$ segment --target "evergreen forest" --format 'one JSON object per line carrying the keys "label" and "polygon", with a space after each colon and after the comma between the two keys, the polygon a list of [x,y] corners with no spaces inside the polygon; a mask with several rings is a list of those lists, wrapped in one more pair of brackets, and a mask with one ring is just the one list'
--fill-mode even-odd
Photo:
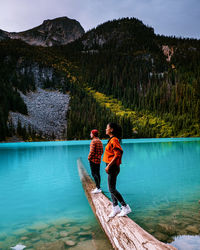
{"label": "evergreen forest", "polygon": [[[22,135],[24,140],[31,136],[35,138],[30,128],[14,131],[12,125],[8,123],[9,111],[19,112],[27,115],[27,108],[20,96],[19,91],[26,93],[36,89],[33,75],[22,72],[21,68],[30,66],[36,63],[42,67],[53,68],[56,80],[52,82],[44,82],[44,88],[58,89],[64,93],[70,94],[70,108],[67,115],[67,136],[66,140],[81,139],[89,139],[89,131],[94,128],[99,129],[101,138],[105,138],[105,128],[107,123],[111,121],[119,123],[123,129],[123,138],[146,138],[177,137],[200,137],[200,41],[195,39],[160,36],[155,34],[153,28],[144,25],[140,20],[133,18],[124,18],[107,22],[87,32],[79,39],[65,46],[43,47],[31,46],[19,40],[6,40],[0,41],[0,140],[5,141],[7,137],[17,134]],[[164,50],[168,51],[167,55]]]}

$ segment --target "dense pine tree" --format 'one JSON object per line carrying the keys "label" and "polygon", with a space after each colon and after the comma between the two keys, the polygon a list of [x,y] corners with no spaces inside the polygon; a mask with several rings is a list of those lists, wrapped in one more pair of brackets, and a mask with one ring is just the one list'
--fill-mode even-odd
{"label": "dense pine tree", "polygon": [[[24,93],[35,89],[33,76],[27,73],[21,74],[18,68],[19,61],[25,67],[36,62],[42,67],[52,67],[54,71],[54,81],[47,79],[44,83],[45,88],[55,88],[71,95],[70,108],[68,114],[67,139],[84,139],[89,138],[89,131],[93,128],[99,129],[102,137],[105,137],[105,127],[108,121],[115,121],[123,125],[123,138],[142,137],[200,136],[200,40],[186,39],[155,35],[153,29],[144,25],[141,21],[134,18],[126,18],[107,22],[88,32],[80,39],[68,45],[49,48],[30,46],[18,40],[0,41],[0,140],[4,140],[6,136],[13,133],[12,124],[7,124],[9,110],[27,114],[27,109],[19,94],[19,90]],[[85,89],[89,87],[112,99],[120,101],[124,109],[136,112],[136,118],[131,117],[126,111],[120,116],[106,107],[106,103],[102,103]],[[162,49],[163,44],[169,46],[174,51],[169,62],[164,55]],[[35,136],[30,127],[26,131],[32,138]],[[24,138],[28,137],[24,133]]]}

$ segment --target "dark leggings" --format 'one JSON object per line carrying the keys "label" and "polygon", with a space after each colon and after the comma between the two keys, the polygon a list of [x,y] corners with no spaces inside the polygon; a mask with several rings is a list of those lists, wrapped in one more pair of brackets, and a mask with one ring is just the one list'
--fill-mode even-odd
{"label": "dark leggings", "polygon": [[96,186],[99,190],[100,186],[101,179],[100,176],[100,164],[96,164],[91,161],[90,160],[90,164],[91,172],[96,184]]}
{"label": "dark leggings", "polygon": [[116,189],[116,185],[117,177],[120,171],[120,167],[116,165],[112,165],[109,170],[108,177],[108,187],[111,194],[111,197],[113,202],[113,206],[117,206],[118,205],[118,201],[120,202],[122,206],[126,206],[126,204],[122,196]]}

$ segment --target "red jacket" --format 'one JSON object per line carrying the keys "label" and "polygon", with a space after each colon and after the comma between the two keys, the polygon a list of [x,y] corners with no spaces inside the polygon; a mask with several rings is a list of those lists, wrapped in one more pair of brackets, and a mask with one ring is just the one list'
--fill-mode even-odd
{"label": "red jacket", "polygon": [[100,164],[101,162],[101,157],[103,153],[103,145],[101,141],[98,137],[96,137],[92,139],[90,146],[90,151],[88,156],[88,160],[94,162],[96,164]]}

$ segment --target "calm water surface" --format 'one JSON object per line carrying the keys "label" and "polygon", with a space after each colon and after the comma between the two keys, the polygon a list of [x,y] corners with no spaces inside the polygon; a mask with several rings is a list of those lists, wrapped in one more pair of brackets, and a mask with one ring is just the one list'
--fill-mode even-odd
{"label": "calm water surface", "polygon": [[[89,172],[87,158],[89,147],[89,140],[80,142],[53,142],[0,144],[0,249],[12,246],[20,242],[31,248],[39,244],[46,244],[50,241],[61,239],[73,241],[76,246],[86,244],[91,245],[94,240],[101,243],[98,249],[109,249],[110,247],[99,227],[89,206],[79,179],[76,161],[79,156]],[[167,242],[173,241],[174,237],[180,235],[200,235],[200,209],[200,138],[193,139],[178,139],[124,140],[122,146],[124,150],[123,162],[117,184],[119,190],[135,212],[129,215],[140,225],[160,240]],[[107,186],[107,177],[104,170],[105,164],[101,163],[102,189],[109,197]],[[173,244],[184,250],[184,246],[179,246],[180,236]],[[189,243],[195,249],[199,249],[194,243]],[[94,236],[95,229],[97,233],[98,237]],[[62,231],[69,231],[66,235]],[[181,240],[183,244],[185,238]]]}

